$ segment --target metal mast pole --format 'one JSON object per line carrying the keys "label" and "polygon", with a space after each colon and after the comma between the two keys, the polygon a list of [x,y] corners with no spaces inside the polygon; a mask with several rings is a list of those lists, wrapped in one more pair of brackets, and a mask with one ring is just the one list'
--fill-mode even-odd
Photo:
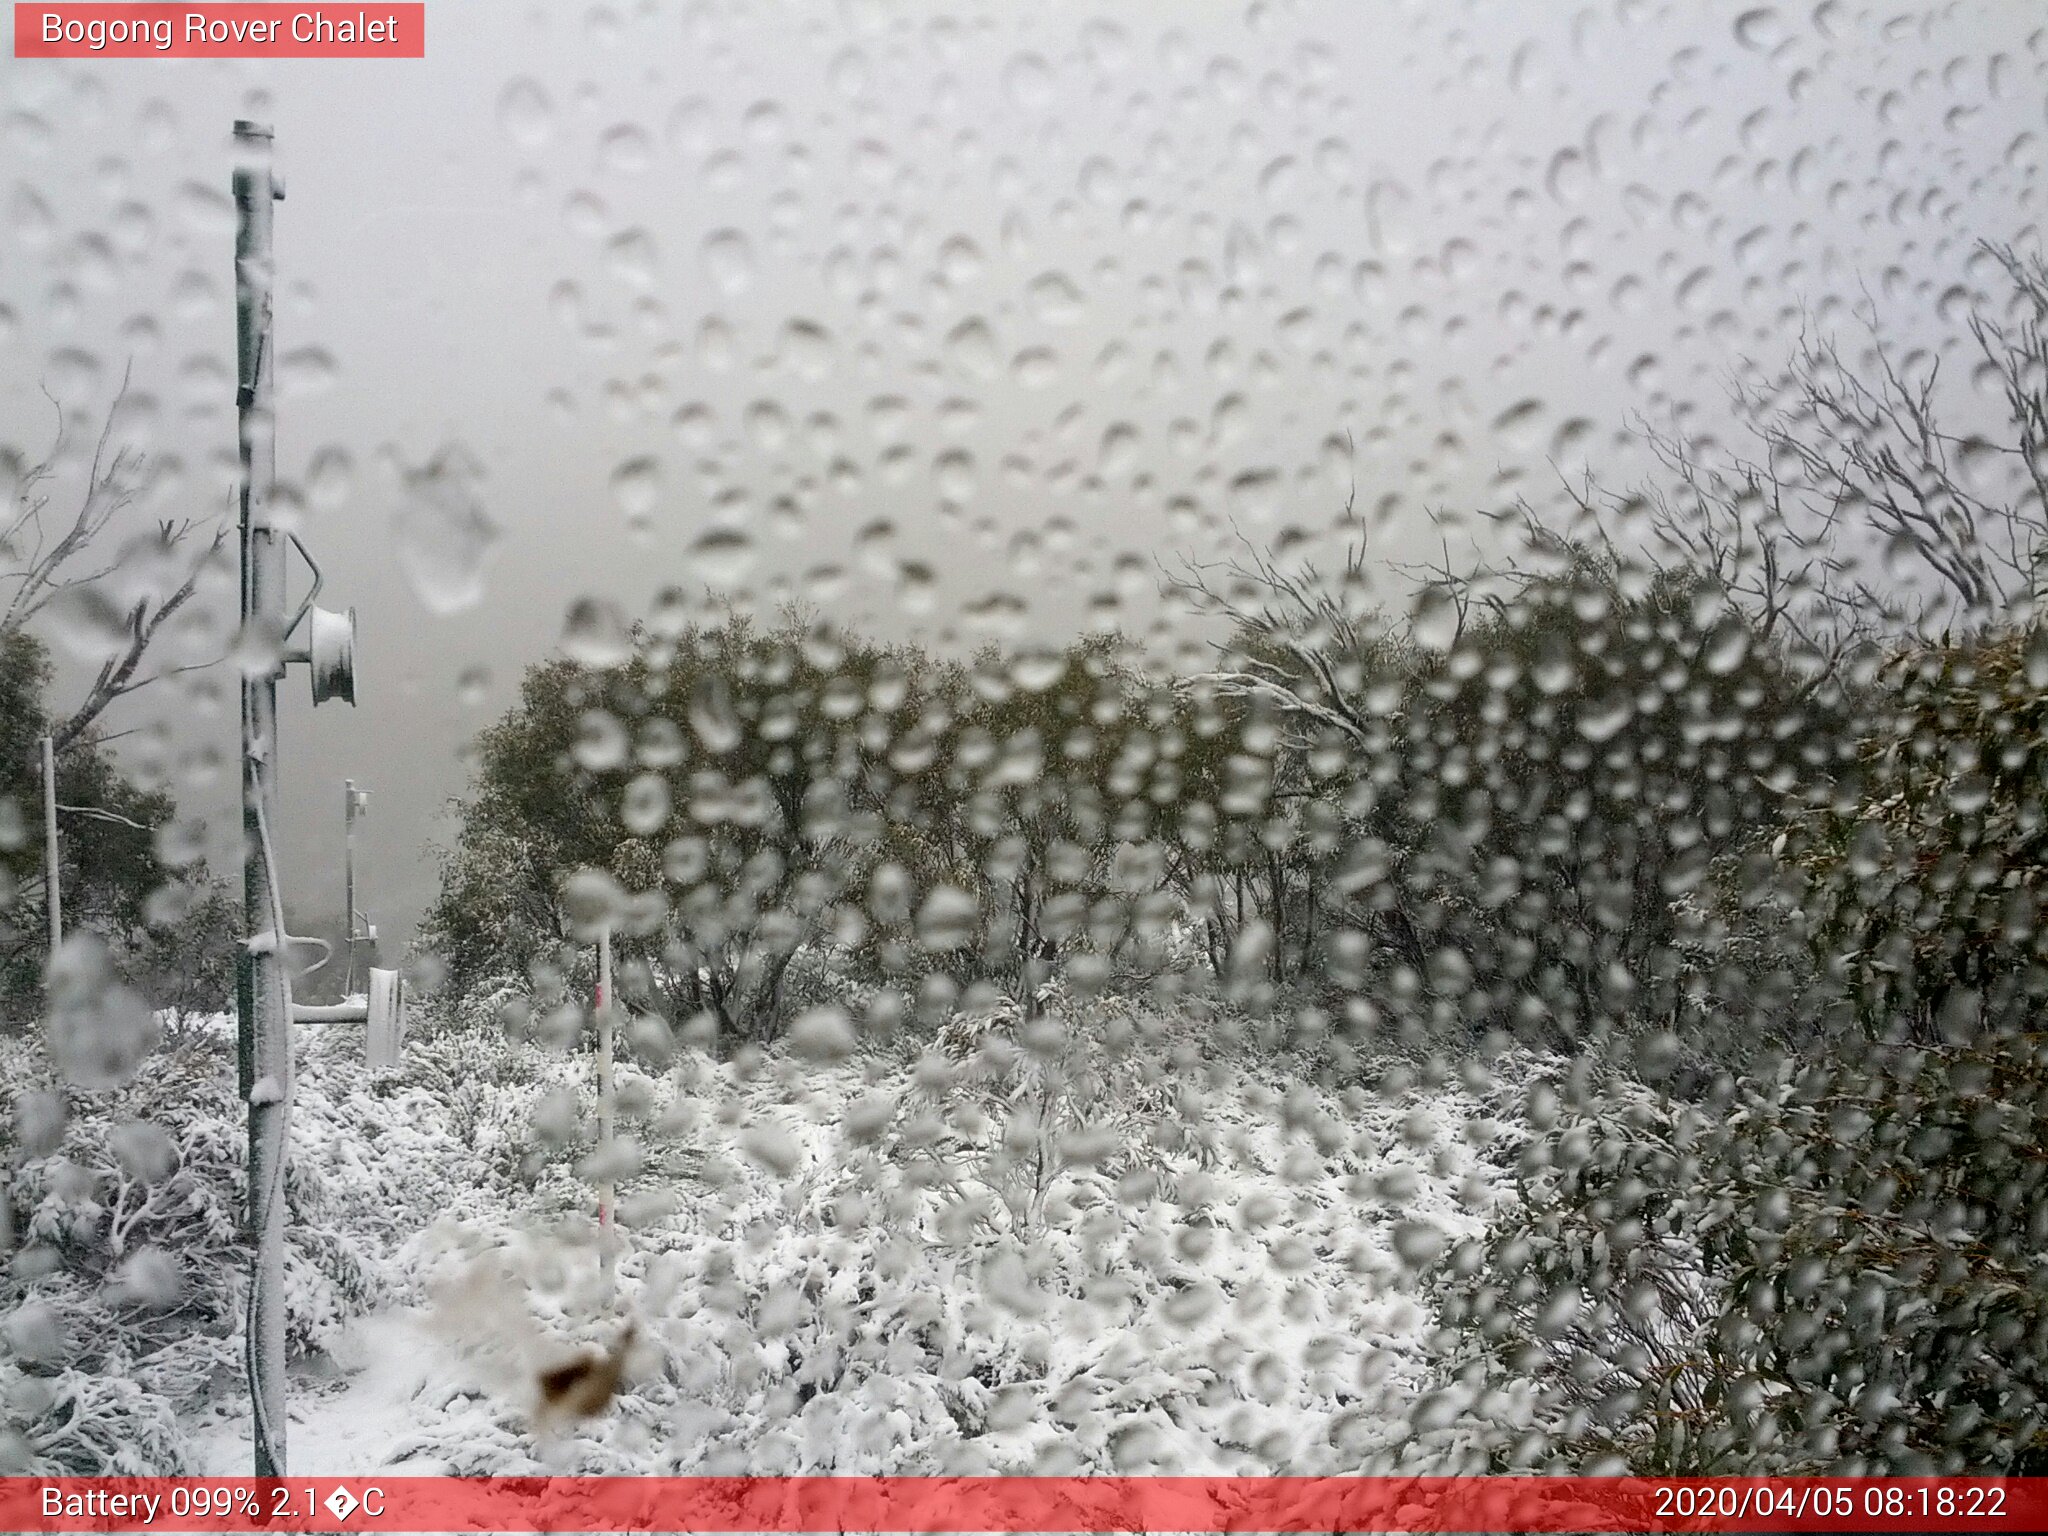
{"label": "metal mast pole", "polygon": [[59,848],[53,738],[45,734],[40,742],[46,842],[46,899],[50,954],[53,959],[62,943],[62,913]]}
{"label": "metal mast pole", "polygon": [[288,982],[284,972],[282,903],[271,835],[277,812],[277,680],[283,669],[285,534],[272,523],[275,435],[272,338],[273,203],[284,196],[271,168],[273,132],[266,124],[235,122],[233,192],[237,215],[235,258],[240,469],[241,621],[244,636],[264,665],[244,671],[242,694],[243,867],[246,944],[239,960],[237,981],[239,1085],[248,1108],[248,1233],[253,1249],[244,1357],[251,1396],[255,1476],[280,1478],[286,1471],[284,1244],[284,1167],[292,1076]]}

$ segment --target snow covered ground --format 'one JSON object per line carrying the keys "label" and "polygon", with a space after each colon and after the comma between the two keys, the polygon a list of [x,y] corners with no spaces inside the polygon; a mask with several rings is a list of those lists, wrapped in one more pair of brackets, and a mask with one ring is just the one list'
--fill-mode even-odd
{"label": "snow covered ground", "polygon": [[[1467,1128],[1486,1123],[1482,1105],[1449,1087],[1389,1096],[1316,1092],[1240,1057],[1203,1064],[1164,1041],[1115,1059],[1089,1045],[1047,1061],[1023,1059],[1000,1033],[900,1060],[773,1057],[752,1074],[693,1058],[661,1079],[623,1073],[622,1092],[641,1103],[616,1291],[604,1284],[575,1163],[587,1108],[561,1083],[523,1086],[528,1137],[563,1150],[522,1198],[413,1242],[400,1257],[422,1306],[368,1320],[335,1347],[341,1382],[302,1390],[293,1461],[309,1470],[598,1471],[1313,1471],[1399,1456],[1429,1320],[1414,1275],[1450,1239],[1476,1230],[1491,1190]],[[629,1316],[642,1332],[618,1401],[599,1418],[536,1437],[534,1377],[580,1340],[603,1344]]]}
{"label": "snow covered ground", "polygon": [[[584,1059],[471,1033],[415,1042],[404,1085],[364,1085],[343,1045],[309,1054],[302,1085],[308,1189],[354,1188],[304,1212],[336,1229],[304,1237],[350,1249],[373,1276],[360,1317],[320,1319],[291,1393],[290,1467],[303,1472],[1032,1472],[1317,1473],[1421,1465],[1433,1446],[1410,1429],[1432,1321],[1416,1276],[1450,1241],[1477,1231],[1493,1196],[1487,1143],[1500,1109],[1456,1084],[1309,1087],[1303,1059],[1230,1045],[1203,1020],[1157,1021],[1115,1010],[1065,1029],[965,1020],[925,1047],[856,1048],[834,1019],[809,1020],[786,1049],[737,1065],[686,1054],[666,1069],[620,1069],[620,1145],[598,1155]],[[538,1378],[582,1350],[608,1349],[632,1326],[619,1392],[590,1418],[543,1413]],[[246,1409],[231,1375],[187,1437],[193,1470],[229,1474],[247,1467]],[[590,1179],[608,1170],[620,1180],[616,1278],[600,1267]],[[364,1215],[381,1198],[438,1214],[411,1227]]]}
{"label": "snow covered ground", "polygon": [[[452,1391],[461,1363],[436,1346],[416,1309],[400,1308],[364,1316],[347,1324],[331,1348],[331,1369],[298,1371],[290,1399],[288,1443],[291,1470],[302,1475],[347,1475],[393,1468],[399,1451],[443,1385]],[[246,1403],[223,1396],[191,1437],[194,1475],[249,1475],[251,1443]]]}

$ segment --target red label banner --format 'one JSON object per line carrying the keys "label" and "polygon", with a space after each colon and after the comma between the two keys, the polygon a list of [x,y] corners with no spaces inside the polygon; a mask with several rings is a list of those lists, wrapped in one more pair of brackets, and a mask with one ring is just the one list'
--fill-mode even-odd
{"label": "red label banner", "polygon": [[1133,1532],[1730,1532],[2037,1531],[2048,1528],[2048,1479],[1604,1478],[1543,1477],[1361,1478],[1028,1477],[426,1478],[367,1475],[342,1479],[0,1478],[0,1529],[13,1531],[418,1532]]}
{"label": "red label banner", "polygon": [[16,58],[421,58],[425,51],[425,4],[420,2],[335,4],[207,3],[187,5],[152,3],[22,3],[14,4],[14,51]]}

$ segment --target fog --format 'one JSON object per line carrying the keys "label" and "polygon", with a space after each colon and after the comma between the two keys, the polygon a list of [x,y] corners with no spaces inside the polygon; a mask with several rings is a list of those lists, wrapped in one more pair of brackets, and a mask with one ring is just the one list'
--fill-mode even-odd
{"label": "fog", "polygon": [[[1215,555],[1234,537],[1305,554],[1364,535],[1394,597],[1403,562],[1486,535],[1471,515],[1523,497],[1552,509],[1589,467],[1617,487],[1648,471],[1631,419],[1726,434],[1726,384],[1747,358],[1775,367],[1802,325],[1848,331],[1866,301],[1902,349],[1931,334],[1981,270],[1975,243],[2038,238],[2044,46],[2030,9],[1996,0],[1893,15],[1887,8],[1364,4],[519,6],[439,0],[422,61],[0,63],[6,198],[0,261],[0,462],[41,459],[63,406],[86,447],[127,371],[133,383],[117,432],[153,458],[148,515],[211,518],[231,502],[235,447],[229,128],[241,116],[272,123],[288,196],[277,212],[280,473],[328,582],[321,602],[359,612],[359,706],[309,710],[301,672],[285,682],[283,855],[295,904],[339,903],[340,780],[370,787],[361,904],[401,943],[435,888],[428,848],[465,779],[462,747],[560,638],[570,605],[592,596],[634,615],[670,583],[961,648],[1121,626],[1163,649],[1203,638],[1159,600],[1158,561]],[[219,669],[136,694],[109,728],[163,727],[120,746],[211,827],[215,867],[233,869],[235,719],[231,675]]]}

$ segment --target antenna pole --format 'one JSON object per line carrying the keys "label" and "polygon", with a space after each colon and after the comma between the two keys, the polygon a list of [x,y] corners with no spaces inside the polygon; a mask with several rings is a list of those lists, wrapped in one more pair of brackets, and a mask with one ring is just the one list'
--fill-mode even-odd
{"label": "antenna pole", "polygon": [[356,822],[361,800],[353,780],[344,780],[345,818],[345,925],[347,956],[344,996],[353,996],[357,945],[359,936],[355,878]]}
{"label": "antenna pole", "polygon": [[235,262],[237,336],[242,635],[265,665],[243,671],[241,717],[245,931],[249,936],[238,962],[237,987],[239,1088],[248,1106],[248,1227],[252,1256],[244,1358],[251,1397],[254,1476],[281,1477],[286,1471],[284,1238],[285,1224],[284,1167],[292,1086],[289,983],[283,968],[282,898],[271,833],[277,817],[277,680],[284,667],[285,534],[273,523],[271,502],[275,475],[274,348],[272,340],[273,204],[284,195],[272,172],[273,131],[269,126],[238,120],[234,126],[233,194],[237,215]]}
{"label": "antenna pole", "polygon": [[62,911],[59,846],[53,737],[44,734],[40,743],[43,790],[46,851],[46,899],[50,955],[54,958],[62,944]]}

